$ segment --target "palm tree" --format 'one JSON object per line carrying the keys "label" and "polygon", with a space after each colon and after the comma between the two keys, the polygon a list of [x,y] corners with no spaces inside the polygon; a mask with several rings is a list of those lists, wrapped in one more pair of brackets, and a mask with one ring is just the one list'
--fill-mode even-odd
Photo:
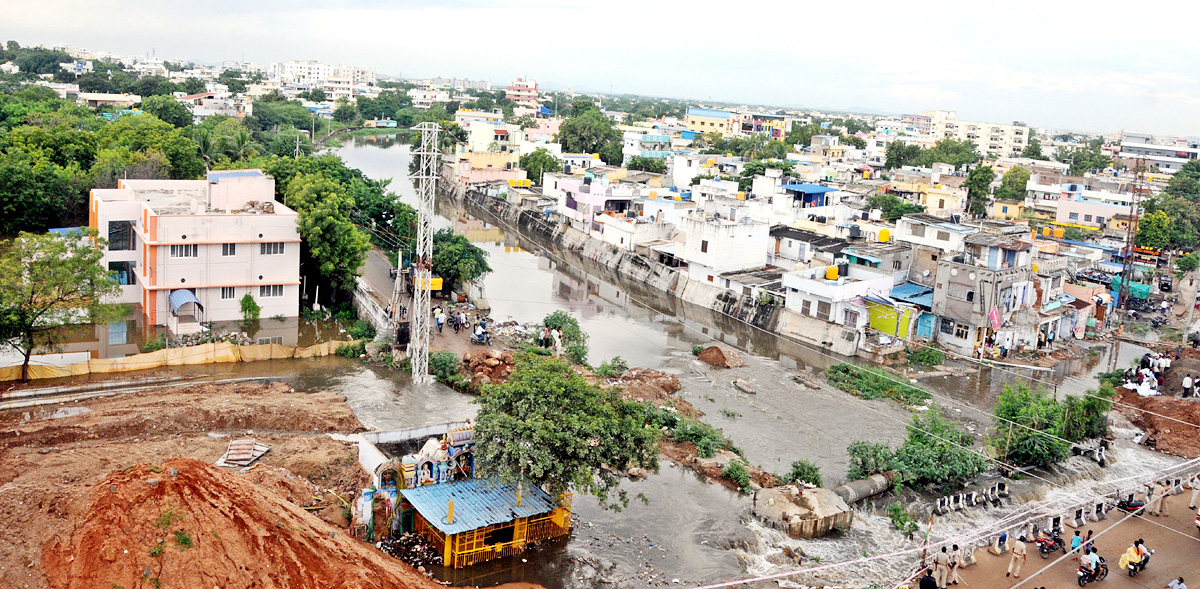
{"label": "palm tree", "polygon": [[255,150],[251,134],[246,129],[241,129],[231,138],[229,146],[229,151],[232,158],[236,161],[252,156]]}
{"label": "palm tree", "polygon": [[205,160],[206,172],[218,150],[218,146],[211,136],[208,129],[201,128],[196,131],[196,142],[199,151],[199,155]]}

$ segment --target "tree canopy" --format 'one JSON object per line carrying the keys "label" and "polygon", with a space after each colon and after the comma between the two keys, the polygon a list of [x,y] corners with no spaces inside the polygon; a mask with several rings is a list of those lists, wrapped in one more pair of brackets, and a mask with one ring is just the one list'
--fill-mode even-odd
{"label": "tree canopy", "polygon": [[[621,136],[607,116],[593,107],[586,110],[567,119],[561,124],[558,135],[558,140],[562,147],[563,153],[597,153],[608,165],[619,165],[622,159],[621,148]],[[583,108],[582,103],[578,108]]]}
{"label": "tree canopy", "polygon": [[298,212],[297,228],[317,271],[339,290],[350,291],[354,289],[369,249],[367,236],[354,225],[351,216],[355,203],[345,187],[332,178],[317,174],[301,174],[294,177],[287,185],[285,203]]}
{"label": "tree canopy", "polygon": [[1087,172],[1093,172],[1101,170],[1112,165],[1112,157],[1102,152],[1103,139],[1097,138],[1090,141],[1085,145],[1078,146],[1072,149],[1064,148],[1057,148],[1053,160],[1070,164],[1069,173],[1076,176],[1081,176]]}
{"label": "tree canopy", "polygon": [[996,192],[994,197],[998,200],[1018,200],[1023,201],[1027,193],[1027,184],[1031,175],[1028,169],[1019,166],[1015,166],[1005,173],[1002,178],[1000,187]]}
{"label": "tree canopy", "polygon": [[520,157],[519,162],[520,167],[526,171],[529,178],[534,185],[541,185],[543,181],[543,177],[546,172],[557,172],[563,169],[561,161],[546,149],[539,148],[534,151]]}
{"label": "tree canopy", "polygon": [[927,209],[923,206],[907,202],[893,195],[886,194],[873,196],[868,199],[868,206],[872,209],[880,209],[882,218],[888,221],[894,221],[905,215],[910,214],[921,213]]}
{"label": "tree canopy", "polygon": [[1091,389],[1085,397],[1070,395],[1060,402],[1049,391],[1031,389],[1026,385],[1005,385],[995,407],[995,427],[987,442],[1005,462],[1014,466],[1044,465],[1062,460],[1070,456],[1070,443],[1104,436],[1107,431],[1107,417],[1113,395],[1112,385],[1104,384],[1099,391]]}
{"label": "tree canopy", "polygon": [[942,409],[934,407],[922,414],[916,415],[909,426],[907,439],[897,450],[893,458],[893,467],[904,475],[906,480],[914,484],[930,484],[943,488],[960,486],[984,470],[986,462],[982,456],[967,449],[975,442],[970,434],[960,429],[942,413]]}
{"label": "tree canopy", "polygon": [[667,172],[667,165],[664,159],[658,158],[651,158],[639,156],[633,156],[625,167],[630,170],[643,171],[664,174]]}
{"label": "tree canopy", "polygon": [[978,166],[970,172],[964,185],[968,192],[966,210],[968,214],[977,216],[986,214],[991,197],[990,192],[990,185],[996,175],[990,166]]}
{"label": "tree canopy", "polygon": [[446,228],[433,233],[433,248],[432,271],[450,284],[451,288],[478,279],[492,271],[487,261],[488,253],[470,242],[465,236],[454,234],[452,229]]}
{"label": "tree canopy", "polygon": [[1141,247],[1159,250],[1165,249],[1171,245],[1171,232],[1172,220],[1165,210],[1157,210],[1143,215],[1138,223],[1138,229],[1136,237],[1136,244]]}
{"label": "tree canopy", "polygon": [[602,505],[619,507],[627,504],[626,492],[619,488],[621,473],[635,467],[657,470],[660,430],[647,424],[646,405],[622,399],[615,390],[590,383],[567,363],[560,360],[523,354],[517,358],[515,369],[505,384],[486,385],[477,401],[480,407],[475,426],[477,469],[480,477],[494,477],[506,482],[522,483],[527,480],[555,497],[566,492],[588,493],[599,498]]}
{"label": "tree canopy", "polygon": [[1040,141],[1035,137],[1031,137],[1019,156],[1039,160],[1049,160],[1043,153],[1043,149]]}
{"label": "tree canopy", "polygon": [[150,96],[144,98],[140,106],[143,111],[154,115],[161,120],[179,128],[186,128],[191,126],[193,122],[193,117],[190,107],[169,96]]}
{"label": "tree canopy", "polygon": [[957,169],[966,164],[976,163],[981,159],[973,143],[967,140],[961,141],[947,138],[937,142],[934,146],[928,149],[923,149],[914,144],[907,145],[897,140],[890,143],[887,150],[886,168],[891,169],[907,166],[929,167],[936,163],[946,163]]}
{"label": "tree canopy", "polygon": [[105,241],[97,237],[95,230],[74,230],[64,235],[23,233],[16,237],[0,258],[5,271],[0,273],[0,337],[0,345],[7,345],[23,355],[22,379],[27,381],[30,356],[37,350],[56,351],[65,336],[64,326],[86,322],[101,323],[121,315],[122,309],[103,304],[103,298],[119,295],[119,287],[109,271],[101,266]]}

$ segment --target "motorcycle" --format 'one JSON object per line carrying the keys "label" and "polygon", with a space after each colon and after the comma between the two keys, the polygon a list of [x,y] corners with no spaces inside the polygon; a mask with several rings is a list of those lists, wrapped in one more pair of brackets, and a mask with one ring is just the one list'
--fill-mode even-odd
{"label": "motorcycle", "polygon": [[1144,515],[1146,506],[1145,502],[1137,500],[1119,499],[1115,508],[1124,513],[1135,515]]}
{"label": "motorcycle", "polygon": [[1061,530],[1055,529],[1049,538],[1043,537],[1034,538],[1034,540],[1043,559],[1048,558],[1050,553],[1062,550],[1065,554],[1066,550],[1065,543],[1061,536]]}
{"label": "motorcycle", "polygon": [[473,334],[471,338],[471,344],[487,345],[491,345],[492,341],[491,335],[488,331],[484,331],[479,334]]}
{"label": "motorcycle", "polygon": [[1108,568],[1104,558],[1100,557],[1096,572],[1094,574],[1085,566],[1080,566],[1077,575],[1077,582],[1080,587],[1084,587],[1089,583],[1099,581],[1105,579],[1108,573]]}
{"label": "motorcycle", "polygon": [[1143,557],[1141,561],[1135,564],[1133,563],[1129,564],[1127,571],[1128,576],[1133,577],[1137,576],[1141,572],[1143,572],[1148,564],[1150,557],[1155,551],[1151,550]]}
{"label": "motorcycle", "polygon": [[1165,317],[1157,316],[1151,320],[1152,327],[1156,328],[1154,329],[1160,328],[1167,323],[1167,319]]}

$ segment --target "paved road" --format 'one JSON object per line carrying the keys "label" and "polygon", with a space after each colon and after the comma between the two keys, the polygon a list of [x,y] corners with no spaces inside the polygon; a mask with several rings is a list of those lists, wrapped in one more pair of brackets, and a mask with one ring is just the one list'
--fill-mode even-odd
{"label": "paved road", "polygon": [[372,289],[372,293],[382,308],[387,306],[393,289],[394,279],[390,277],[389,273],[392,268],[391,263],[382,251],[372,245],[363,268],[363,278]]}
{"label": "paved road", "polygon": [[[1170,516],[1155,517],[1150,515],[1135,517],[1111,513],[1109,519],[1102,522],[1093,522],[1083,528],[1083,535],[1089,528],[1098,533],[1113,528],[1095,541],[1099,553],[1111,566],[1108,578],[1093,587],[1158,589],[1166,586],[1169,581],[1181,575],[1190,587],[1200,586],[1200,538],[1194,523],[1197,510],[1187,508],[1191,493],[1189,489],[1184,494],[1172,496],[1169,506]],[[965,585],[973,589],[1012,588],[1023,581],[1022,588],[1061,588],[1076,585],[1077,558],[1072,557],[1055,564],[1050,564],[1063,555],[1060,551],[1043,561],[1033,544],[1027,544],[1028,554],[1020,579],[1004,577],[1010,556],[995,556],[985,550],[977,550],[978,565],[960,571]],[[1146,570],[1132,579],[1116,565],[1122,553],[1138,538],[1144,539],[1146,546],[1156,551]],[[1075,528],[1066,527],[1064,534],[1068,544]]]}

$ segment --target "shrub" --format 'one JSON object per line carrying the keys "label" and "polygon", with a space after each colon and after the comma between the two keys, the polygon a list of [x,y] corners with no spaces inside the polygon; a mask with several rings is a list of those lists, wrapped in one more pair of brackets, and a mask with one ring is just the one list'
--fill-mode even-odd
{"label": "shrub", "polygon": [[788,482],[804,482],[819,487],[822,485],[822,477],[820,471],[820,467],[807,460],[802,459],[792,462],[790,472],[787,476]]}
{"label": "shrub", "polygon": [[458,356],[452,352],[448,351],[438,351],[430,354],[429,359],[429,370],[438,380],[444,383],[450,384],[459,371],[460,360]]}
{"label": "shrub", "polygon": [[691,351],[694,356],[698,356],[706,347],[702,345],[692,345]]}
{"label": "shrub", "polygon": [[181,550],[185,550],[194,546],[193,540],[187,532],[183,530],[176,530],[174,533],[174,540],[177,546],[181,547]]}
{"label": "shrub", "polygon": [[240,307],[244,323],[248,324],[259,320],[261,312],[261,308],[250,293],[246,293],[240,301]]}
{"label": "shrub", "polygon": [[740,487],[743,492],[750,493],[750,475],[744,465],[737,461],[731,461],[726,467],[722,474]]}
{"label": "shrub", "polygon": [[349,358],[357,358],[366,353],[365,343],[360,341],[356,341],[341,345],[335,350],[335,354]]}
{"label": "shrub", "polygon": [[847,448],[847,453],[850,457],[847,478],[853,480],[862,479],[885,471],[891,468],[894,452],[887,444],[862,441],[854,441]]}
{"label": "shrub", "polygon": [[369,340],[374,339],[376,335],[376,331],[372,324],[367,321],[359,319],[355,321],[349,330],[350,336],[354,339],[365,339]]}
{"label": "shrub", "polygon": [[150,340],[149,340],[142,346],[141,351],[144,353],[152,352],[163,349],[167,347],[167,341],[164,335],[160,335]]}
{"label": "shrub", "polygon": [[331,311],[333,318],[338,321],[350,322],[356,320],[358,316],[357,311],[351,302],[345,301],[344,302],[338,303],[332,306]]}
{"label": "shrub", "polygon": [[614,356],[611,360],[601,363],[599,367],[594,372],[599,376],[607,378],[614,378],[619,376],[629,369],[628,365],[620,356]]}
{"label": "shrub", "polygon": [[908,437],[895,453],[893,467],[903,475],[905,481],[915,484],[932,484],[942,488],[958,487],[983,471],[987,464],[984,457],[968,449],[975,443],[973,437],[944,416],[939,408],[934,407],[920,415],[916,415],[908,428]]}
{"label": "shrub", "polygon": [[566,357],[576,364],[583,366],[587,366],[587,357],[588,349],[586,344],[578,343],[573,343],[566,346],[564,353]]}
{"label": "shrub", "polygon": [[837,388],[864,399],[873,399],[883,397],[891,398],[907,405],[913,406],[925,404],[931,399],[930,394],[920,389],[902,382],[880,369],[863,367],[847,363],[840,363],[832,366],[825,372],[826,380]]}
{"label": "shrub", "polygon": [[1123,384],[1124,370],[1118,369],[1108,372],[1104,372],[1097,374],[1097,379],[1103,384],[1107,384],[1113,387],[1117,387]]}
{"label": "shrub", "polygon": [[575,363],[586,366],[588,349],[587,344],[587,336],[581,329],[577,320],[566,311],[556,311],[546,316],[543,320],[543,325],[551,329],[558,329],[561,334],[565,355]]}
{"label": "shrub", "polygon": [[157,544],[149,550],[149,554],[156,557],[161,555],[163,552],[163,544]]}
{"label": "shrub", "polygon": [[946,357],[944,353],[939,350],[928,347],[924,347],[914,350],[910,348],[907,351],[909,365],[919,365],[934,366],[944,364]]}
{"label": "shrub", "polygon": [[731,447],[729,440],[722,435],[719,430],[708,424],[692,419],[680,419],[670,431],[672,439],[682,442],[690,442],[696,446],[698,454],[701,458],[711,458],[717,449],[727,449]]}
{"label": "shrub", "polygon": [[901,505],[894,504],[888,507],[887,513],[895,528],[907,534],[910,538],[920,529],[918,524],[912,519],[910,514]]}
{"label": "shrub", "polygon": [[551,349],[543,348],[537,346],[526,344],[522,351],[533,354],[541,356],[549,356],[553,353]]}

